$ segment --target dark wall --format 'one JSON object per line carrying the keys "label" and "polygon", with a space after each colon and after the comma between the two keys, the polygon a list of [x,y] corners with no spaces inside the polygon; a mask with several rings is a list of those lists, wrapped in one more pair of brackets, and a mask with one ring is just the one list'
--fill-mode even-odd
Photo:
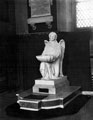
{"label": "dark wall", "polygon": [[16,28],[15,24],[16,26],[15,21],[15,5],[14,0],[1,0],[0,3],[0,35],[8,35],[15,34],[16,33],[16,29],[14,28]]}
{"label": "dark wall", "polygon": [[[17,57],[16,53],[17,49],[16,38],[16,36],[10,36],[4,35],[6,36],[1,35],[3,36],[0,36],[0,78],[1,82],[0,85],[1,85],[0,87],[1,91],[9,89],[8,90],[16,89],[17,87]],[[4,77],[5,79],[3,80],[2,78]]]}
{"label": "dark wall", "polygon": [[28,35],[23,35],[19,36],[19,40],[18,49],[19,50],[18,54],[19,62],[18,60],[19,66],[18,65],[19,70],[19,74],[21,75],[19,75],[21,78],[22,83],[23,81],[23,86],[25,89],[29,87],[31,88],[33,86],[34,82],[34,80],[40,77],[41,77],[39,71],[39,64],[40,64],[36,59],[36,55],[42,54],[40,53],[42,52],[44,45],[44,39],[48,39],[47,34],[40,34],[42,35],[36,34],[32,34]]}
{"label": "dark wall", "polygon": [[76,85],[77,87],[77,85],[81,86],[83,90],[91,90],[91,81],[92,83],[91,79],[90,66],[90,57],[89,42],[91,35],[91,33],[89,32],[70,32],[72,33],[63,34],[63,38],[65,39],[66,43],[66,48],[64,62],[64,71],[67,75],[71,85]]}

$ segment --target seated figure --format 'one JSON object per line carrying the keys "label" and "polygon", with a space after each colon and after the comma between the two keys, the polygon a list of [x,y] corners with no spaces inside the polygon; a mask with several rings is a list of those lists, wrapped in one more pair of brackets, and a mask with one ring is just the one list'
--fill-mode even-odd
{"label": "seated figure", "polygon": [[62,68],[62,64],[64,56],[65,47],[65,43],[63,39],[58,42],[57,41],[57,34],[55,32],[51,32],[49,35],[49,41],[45,40],[44,39],[45,46],[44,51],[43,49],[42,55],[38,56],[35,57],[40,61],[41,61],[40,66],[40,72],[42,76],[42,79],[46,79],[47,80],[52,79],[56,79],[63,76]]}

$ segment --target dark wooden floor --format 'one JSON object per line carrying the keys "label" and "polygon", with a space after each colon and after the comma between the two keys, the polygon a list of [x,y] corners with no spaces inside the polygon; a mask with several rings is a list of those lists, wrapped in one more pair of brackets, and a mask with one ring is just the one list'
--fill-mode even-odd
{"label": "dark wooden floor", "polygon": [[10,93],[8,92],[6,93],[4,93],[0,95],[0,120],[93,120],[93,97],[87,96],[82,96],[82,95],[77,98],[64,109],[62,110],[63,109],[47,110],[42,110],[38,112],[26,111],[21,110],[20,111],[19,106],[16,102],[17,99],[15,95],[15,92]]}

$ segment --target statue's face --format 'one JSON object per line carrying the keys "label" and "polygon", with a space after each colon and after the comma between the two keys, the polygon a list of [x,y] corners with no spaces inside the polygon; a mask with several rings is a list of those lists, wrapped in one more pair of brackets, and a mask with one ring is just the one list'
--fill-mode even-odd
{"label": "statue's face", "polygon": [[52,33],[50,33],[49,38],[50,41],[52,41],[56,40],[56,34]]}

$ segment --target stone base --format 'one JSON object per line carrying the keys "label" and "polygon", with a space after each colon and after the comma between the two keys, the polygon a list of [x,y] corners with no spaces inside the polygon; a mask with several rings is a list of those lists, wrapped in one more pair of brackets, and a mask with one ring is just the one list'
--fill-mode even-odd
{"label": "stone base", "polygon": [[43,94],[41,93],[48,94],[56,94],[60,92],[58,91],[61,91],[65,89],[65,88],[69,86],[69,83],[67,79],[67,76],[62,76],[64,77],[60,77],[56,79],[52,79],[48,80],[40,79],[35,80],[35,85],[33,87],[33,93],[38,93]]}
{"label": "stone base", "polygon": [[64,89],[64,90],[59,92],[59,93],[52,95],[54,94],[49,94],[48,96],[48,94],[32,93],[31,94],[31,90],[23,92],[24,93],[17,94],[18,98],[17,102],[20,106],[20,109],[35,111],[39,111],[41,109],[52,109],[59,108],[63,108],[67,105],[78,96],[80,95],[81,91],[81,87],[73,86],[69,86],[69,87]]}
{"label": "stone base", "polygon": [[35,111],[37,111],[41,109],[50,109],[59,108],[63,108],[79,95],[80,95],[81,91],[81,87],[75,86],[69,86],[69,83],[67,79],[67,76],[64,76],[57,79],[55,79],[53,80],[54,79],[49,80],[39,79],[35,80],[35,84],[32,89],[32,91],[30,90],[23,92],[19,94],[17,94],[18,99],[17,102],[20,106],[20,109]]}

